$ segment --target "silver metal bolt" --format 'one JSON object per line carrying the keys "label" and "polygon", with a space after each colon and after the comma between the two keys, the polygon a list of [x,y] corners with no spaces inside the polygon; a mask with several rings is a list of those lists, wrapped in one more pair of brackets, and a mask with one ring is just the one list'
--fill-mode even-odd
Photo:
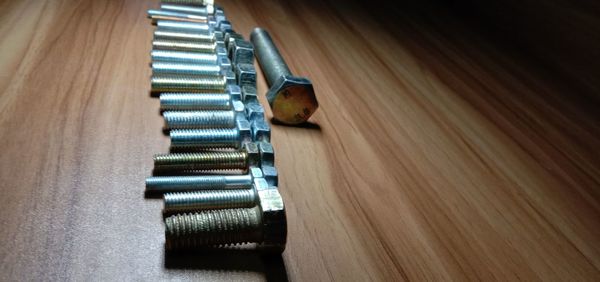
{"label": "silver metal bolt", "polygon": [[213,209],[240,208],[250,208],[255,206],[260,201],[258,197],[258,191],[269,189],[267,181],[262,178],[253,179],[253,183],[249,189],[208,190],[164,193],[164,205],[163,214],[170,215],[177,213],[193,212],[197,211]]}
{"label": "silver metal bolt", "polygon": [[175,129],[170,131],[171,146],[173,150],[197,150],[207,148],[240,148],[245,144],[252,141],[250,123],[245,120],[235,122],[237,127],[233,128],[194,129]]}
{"label": "silver metal bolt", "polygon": [[[215,53],[219,44],[215,42],[210,43],[206,42],[192,42],[184,40],[164,39],[154,39],[152,42],[152,46],[154,50],[162,50],[183,51],[187,52],[208,53]],[[220,46],[223,48],[225,46]]]}
{"label": "silver metal bolt", "polygon": [[226,71],[222,76],[197,76],[187,75],[165,74],[159,74],[151,76],[151,91],[156,93],[157,92],[216,92],[214,91],[222,92],[226,91],[227,86],[235,83],[235,77],[231,71]]}
{"label": "silver metal bolt", "polygon": [[151,60],[154,62],[179,62],[184,63],[207,64],[218,65],[221,58],[228,58],[224,50],[218,50],[221,48],[217,48],[217,53],[208,53],[186,52],[179,51],[157,50],[151,50]]}
{"label": "silver metal bolt", "polygon": [[[263,174],[261,169],[257,167],[251,167],[248,173],[239,175],[232,174],[218,175],[177,176],[154,176],[146,178],[146,192],[151,193],[159,193],[176,192],[202,190],[214,190],[237,189],[248,189],[252,187],[253,180],[257,178],[262,178]],[[266,183],[270,183],[268,178]]]}
{"label": "silver metal bolt", "polygon": [[156,171],[167,172],[202,171],[215,170],[247,170],[251,167],[259,167],[265,157],[265,163],[269,163],[269,154],[263,155],[258,145],[254,143],[246,143],[240,151],[205,151],[193,153],[180,153],[160,154],[154,155],[154,168]]}
{"label": "silver metal bolt", "polygon": [[242,98],[245,104],[246,103],[259,103],[257,95],[256,88],[252,86],[246,85],[242,87],[241,88],[242,94]]}
{"label": "silver metal bolt", "polygon": [[209,31],[205,32],[185,31],[165,29],[159,27],[158,29],[154,31],[154,40],[179,40],[189,42],[201,42],[210,43],[217,42],[221,43],[225,46],[224,42],[221,36],[219,36]]}
{"label": "silver metal bolt", "polygon": [[203,6],[205,7],[199,6],[195,6],[197,7],[185,5],[169,4],[161,4],[160,9],[162,10],[178,12],[207,16],[210,13],[214,13],[214,8],[209,8],[213,6]]}
{"label": "silver metal bolt", "polygon": [[236,85],[229,85],[227,88],[225,93],[160,93],[160,107],[161,111],[174,110],[226,110],[232,108],[233,101],[240,101],[240,88]]}
{"label": "silver metal bolt", "polygon": [[248,86],[252,87],[256,87],[256,71],[254,65],[255,64],[239,63],[235,66],[235,69],[236,77],[238,84],[241,87]]}
{"label": "silver metal bolt", "polygon": [[186,63],[168,62],[164,62],[160,61],[151,63],[152,73],[153,75],[168,74],[194,75],[205,76],[218,76],[231,70],[230,60],[226,58],[221,58],[218,64],[192,64]]}
{"label": "silver metal bolt", "polygon": [[161,2],[165,4],[175,4],[179,5],[196,6],[200,6],[213,5],[214,3],[214,1],[210,0],[162,0]]}
{"label": "silver metal bolt", "polygon": [[209,35],[213,33],[213,28],[207,23],[197,23],[177,21],[163,20],[158,20],[156,23],[158,29],[165,30],[179,31],[183,32],[196,33],[205,34]]}
{"label": "silver metal bolt", "polygon": [[247,243],[259,243],[259,250],[274,252],[284,252],[287,234],[287,223],[283,201],[277,189],[268,189],[259,192],[260,203],[256,207],[247,209],[227,209],[203,211],[198,213],[177,215],[165,218],[165,227],[166,249],[173,250],[200,248],[211,246],[233,245]]}
{"label": "silver metal bolt", "polygon": [[245,109],[243,103],[240,101],[233,101],[233,106],[231,110],[189,111],[166,111],[162,113],[165,121],[165,129],[182,129],[205,128],[235,128],[237,120],[245,119]]}
{"label": "silver metal bolt", "polygon": [[205,15],[200,15],[164,10],[155,10],[151,9],[147,11],[148,17],[152,19],[153,23],[157,23],[155,21],[162,20],[185,21],[190,22],[207,23],[209,18]]}

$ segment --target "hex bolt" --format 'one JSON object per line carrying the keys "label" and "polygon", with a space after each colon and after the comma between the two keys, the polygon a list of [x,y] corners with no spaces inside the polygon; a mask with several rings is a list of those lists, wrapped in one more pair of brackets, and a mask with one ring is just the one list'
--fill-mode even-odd
{"label": "hex bolt", "polygon": [[178,40],[188,42],[203,42],[207,43],[220,42],[225,46],[223,39],[219,36],[213,33],[207,32],[194,32],[174,30],[164,29],[159,27],[158,29],[154,31],[154,40]]}
{"label": "hex bolt", "polygon": [[198,15],[173,11],[163,10],[155,10],[151,9],[147,11],[147,13],[149,18],[155,23],[159,20],[164,20],[183,21],[190,22],[207,23],[209,18],[205,15]]}
{"label": "hex bolt", "polygon": [[202,171],[213,170],[247,170],[251,167],[256,167],[261,165],[262,158],[267,158],[270,156],[261,154],[258,145],[254,143],[246,143],[240,151],[207,151],[192,153],[180,153],[160,154],[154,155],[154,167],[156,171],[167,172]]}
{"label": "hex bolt", "polygon": [[229,85],[227,88],[225,93],[160,93],[160,107],[161,111],[174,110],[223,110],[232,109],[232,101],[240,101],[241,97],[239,86],[235,85]]}
{"label": "hex bolt", "polygon": [[259,120],[264,120],[265,115],[264,114],[264,108],[256,101],[257,102],[252,102],[246,103],[246,115],[248,119],[248,120],[252,121]]}
{"label": "hex bolt", "polygon": [[155,50],[162,50],[183,51],[187,52],[208,53],[215,53],[219,44],[215,42],[214,43],[198,42],[192,42],[184,40],[164,39],[154,39],[152,42],[152,48]]}
{"label": "hex bolt", "polygon": [[209,0],[162,0],[161,2],[165,4],[174,4],[178,5],[195,6],[202,6],[213,5],[215,1]]}
{"label": "hex bolt", "polygon": [[[232,174],[218,175],[177,176],[154,176],[146,178],[146,192],[151,193],[159,193],[176,192],[202,190],[214,190],[237,189],[247,189],[252,187],[253,180],[257,178],[262,178],[263,174],[261,169],[257,167],[251,167],[248,173],[239,175]],[[266,179],[268,184],[270,179]]]}
{"label": "hex bolt", "polygon": [[183,129],[206,128],[235,128],[237,120],[245,119],[245,109],[243,103],[240,101],[234,101],[233,106],[231,110],[213,110],[209,111],[205,110],[201,111],[166,111],[162,113],[165,121],[165,129]]}
{"label": "hex bolt", "polygon": [[266,180],[270,187],[271,186],[278,186],[278,172],[275,166],[261,165],[261,170],[263,174],[263,178]]}
{"label": "hex bolt", "polygon": [[315,112],[318,107],[318,103],[313,88],[312,83],[306,78],[293,76],[267,31],[260,28],[255,28],[251,34],[251,41],[254,46],[257,59],[271,88],[267,91],[267,99],[272,110],[274,118],[285,124],[299,124],[307,121],[311,115]]}
{"label": "hex bolt", "polygon": [[197,75],[202,76],[218,76],[231,70],[230,61],[226,58],[221,58],[219,64],[191,64],[187,63],[167,62],[152,62],[151,65],[153,75],[166,74]]}
{"label": "hex bolt", "polygon": [[152,62],[178,62],[182,63],[205,64],[209,64],[216,65],[220,64],[222,58],[228,58],[226,54],[225,50],[218,50],[222,48],[217,48],[217,53],[208,53],[186,52],[179,51],[161,50],[151,50],[151,58]]}
{"label": "hex bolt", "polygon": [[207,23],[197,23],[177,21],[163,20],[158,20],[156,23],[157,28],[165,31],[169,30],[174,31],[185,32],[210,35],[213,33],[212,30],[213,28]]}
{"label": "hex bolt", "polygon": [[216,247],[248,243],[259,243],[258,250],[270,252],[284,252],[287,234],[287,224],[284,203],[277,189],[268,189],[258,192],[260,200],[255,208],[210,210],[189,214],[174,215],[165,219],[166,230],[165,228],[166,250],[172,250],[191,249],[209,247]]}
{"label": "hex bolt", "polygon": [[249,122],[245,120],[236,121],[236,128],[230,128],[196,129],[175,129],[170,131],[171,147],[172,150],[194,150],[210,148],[240,148],[245,144],[252,140],[251,133],[251,127]]}
{"label": "hex bolt", "polygon": [[195,7],[193,7],[185,5],[167,4],[161,4],[160,9],[162,10],[178,12],[193,14],[200,15],[207,15],[214,12],[214,8],[210,8],[213,6]]}
{"label": "hex bolt", "polygon": [[241,88],[242,94],[242,98],[245,104],[246,103],[259,103],[256,91],[256,87],[246,85],[242,87]]}
{"label": "hex bolt", "polygon": [[167,74],[159,74],[151,76],[151,91],[155,93],[162,92],[212,92],[217,91],[222,92],[226,91],[227,86],[235,83],[235,77],[231,71],[226,71],[222,76],[199,76],[189,75]]}
{"label": "hex bolt", "polygon": [[228,43],[227,48],[228,53],[233,65],[236,65],[241,63],[248,64],[253,64],[254,60],[254,49],[251,43],[247,41],[243,40],[233,40]]}
{"label": "hex bolt", "polygon": [[255,206],[259,202],[258,195],[258,191],[269,189],[269,186],[266,180],[262,178],[253,179],[253,183],[249,189],[210,190],[164,193],[164,205],[163,214],[170,215],[177,213],[181,213],[192,212],[210,209],[241,208],[250,208]]}
{"label": "hex bolt", "polygon": [[252,140],[257,141],[270,142],[271,133],[271,129],[269,124],[263,119],[257,119],[252,122],[251,126],[252,130]]}

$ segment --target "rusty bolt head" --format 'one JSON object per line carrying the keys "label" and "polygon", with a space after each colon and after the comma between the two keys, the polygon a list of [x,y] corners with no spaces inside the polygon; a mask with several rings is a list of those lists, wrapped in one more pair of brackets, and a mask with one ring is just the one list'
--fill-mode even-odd
{"label": "rusty bolt head", "polygon": [[299,124],[307,121],[311,115],[315,112],[318,107],[318,103],[315,95],[311,81],[306,78],[282,75],[273,84],[267,93],[267,99],[271,107],[274,119],[286,124]]}

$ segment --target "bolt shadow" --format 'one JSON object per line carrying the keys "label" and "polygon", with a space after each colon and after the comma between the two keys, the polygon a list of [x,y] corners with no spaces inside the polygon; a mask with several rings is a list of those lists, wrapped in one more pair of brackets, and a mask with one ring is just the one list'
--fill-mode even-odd
{"label": "bolt shadow", "polygon": [[263,254],[251,249],[231,248],[207,248],[202,250],[192,251],[171,251],[164,249],[164,267],[167,269],[186,269],[207,270],[230,271],[243,271],[264,273],[267,281],[288,281],[288,276],[284,261],[280,254]]}
{"label": "bolt shadow", "polygon": [[321,131],[321,126],[318,124],[307,121],[296,125],[285,124],[279,121],[274,118],[271,118],[271,122],[273,125],[290,127],[303,128],[307,129],[311,129]]}

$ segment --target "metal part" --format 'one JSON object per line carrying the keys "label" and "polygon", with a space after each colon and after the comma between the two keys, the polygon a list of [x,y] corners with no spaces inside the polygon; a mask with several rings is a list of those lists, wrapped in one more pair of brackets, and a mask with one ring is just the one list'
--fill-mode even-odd
{"label": "metal part", "polygon": [[210,53],[215,53],[219,45],[216,43],[192,42],[188,41],[168,39],[156,39],[152,41],[152,46],[154,50],[162,50],[183,51],[187,52]]}
{"label": "metal part", "polygon": [[263,178],[267,181],[270,186],[278,186],[278,172],[275,166],[261,165],[261,170],[263,174]]}
{"label": "metal part", "polygon": [[229,57],[234,65],[241,64],[239,63],[253,64],[254,60],[254,49],[251,43],[247,41],[243,40],[235,40],[229,42],[228,49]]}
{"label": "metal part", "polygon": [[205,32],[184,31],[159,28],[154,31],[154,40],[177,40],[187,42],[197,42],[212,43],[216,42],[221,43],[225,46],[223,39],[219,36],[217,36],[209,31]]}
{"label": "metal part", "polygon": [[217,53],[208,53],[186,52],[179,51],[159,50],[151,50],[151,58],[152,62],[174,62],[189,63],[204,64],[208,64],[219,65],[221,58],[227,58],[226,54],[224,54],[225,50],[218,50],[222,48],[217,48]]}
{"label": "metal part", "polygon": [[224,110],[231,109],[232,105],[232,99],[230,94],[226,93],[160,93],[160,105],[161,111],[176,110]]}
{"label": "metal part", "polygon": [[216,76],[200,76],[188,75],[166,74],[156,74],[151,77],[151,92],[175,92],[179,91],[186,92],[225,92],[227,86],[235,83],[235,77],[231,71],[226,71],[224,75]]}
{"label": "metal part", "polygon": [[196,129],[176,129],[170,131],[171,147],[176,150],[196,150],[206,148],[241,148],[245,144],[252,141],[250,123],[246,120],[238,120],[235,128]]}
{"label": "metal part", "polygon": [[318,107],[318,103],[313,88],[312,83],[306,78],[293,76],[278,50],[267,32],[260,28],[255,28],[251,34],[251,41],[255,48],[256,56],[261,67],[270,86],[270,88],[267,94],[267,99],[272,110],[274,118],[285,124],[299,124],[308,120]]}
{"label": "metal part", "polygon": [[203,15],[207,15],[214,12],[214,8],[209,8],[206,6],[195,6],[197,7],[185,5],[167,4],[161,4],[160,9],[162,10],[180,12],[192,14]]}
{"label": "metal part", "polygon": [[271,129],[269,124],[263,119],[257,119],[252,122],[251,126],[252,130],[252,139],[256,141],[270,142],[271,136]]}
{"label": "metal part", "polygon": [[264,113],[264,108],[257,102],[249,102],[251,103],[246,103],[246,114],[249,121],[252,122],[256,120],[264,120],[265,116]]}
{"label": "metal part", "polygon": [[256,71],[254,65],[255,64],[239,63],[235,66],[235,70],[237,82],[240,87],[248,86],[256,88]]}
{"label": "metal part", "polygon": [[232,101],[233,107],[229,110],[213,110],[191,111],[166,111],[162,113],[165,121],[165,129],[183,129],[206,128],[235,128],[237,120],[245,119],[245,109],[244,104],[240,101]]}
{"label": "metal part", "polygon": [[245,104],[246,103],[259,103],[257,95],[257,92],[255,87],[247,85],[246,85],[242,87],[241,88],[242,94],[242,98]]}
{"label": "metal part", "polygon": [[269,189],[258,192],[260,200],[256,207],[247,209],[232,209],[212,210],[189,214],[182,214],[169,217],[165,219],[165,230],[166,246],[167,250],[175,250],[199,248],[215,246],[233,245],[252,242],[259,243],[259,250],[274,252],[283,252],[286,244],[287,226],[284,203],[277,189]]}
{"label": "metal part", "polygon": [[213,28],[210,24],[206,23],[198,23],[177,21],[165,20],[159,20],[155,23],[158,29],[167,31],[167,30],[183,32],[188,33],[193,33],[204,34],[209,35],[213,33]]}
{"label": "metal part", "polygon": [[164,193],[164,205],[163,214],[168,215],[179,213],[192,212],[210,209],[241,208],[250,208],[255,206],[260,200],[258,197],[258,191],[269,189],[269,186],[266,180],[262,178],[256,178],[249,189],[208,190]]}
{"label": "metal part", "polygon": [[197,6],[213,5],[215,1],[211,0],[162,0],[161,2],[165,4],[176,4],[180,5]]}
{"label": "metal part", "polygon": [[225,72],[231,70],[230,60],[226,58],[221,58],[218,64],[191,64],[187,63],[167,62],[151,62],[152,72],[153,75],[168,74],[193,75],[208,76],[217,76],[221,75]]}
{"label": "metal part", "polygon": [[[261,169],[257,167],[250,167],[248,174],[236,175],[208,175],[186,176],[155,176],[146,178],[146,192],[153,193],[180,192],[184,191],[205,190],[243,189],[248,189],[252,187],[253,180],[257,178],[262,178],[263,174]],[[265,180],[270,184],[269,179]]]}
{"label": "metal part", "polygon": [[265,163],[269,163],[269,153],[263,154],[257,143],[246,143],[240,151],[207,151],[192,153],[181,153],[159,154],[154,156],[154,168],[156,171],[167,172],[202,171],[213,170],[247,170],[251,167],[259,167],[265,157]]}
{"label": "metal part", "polygon": [[148,17],[152,19],[153,23],[159,20],[166,20],[183,21],[203,23],[207,23],[209,18],[205,15],[198,15],[187,13],[163,10],[154,10],[152,9],[147,11]]}

